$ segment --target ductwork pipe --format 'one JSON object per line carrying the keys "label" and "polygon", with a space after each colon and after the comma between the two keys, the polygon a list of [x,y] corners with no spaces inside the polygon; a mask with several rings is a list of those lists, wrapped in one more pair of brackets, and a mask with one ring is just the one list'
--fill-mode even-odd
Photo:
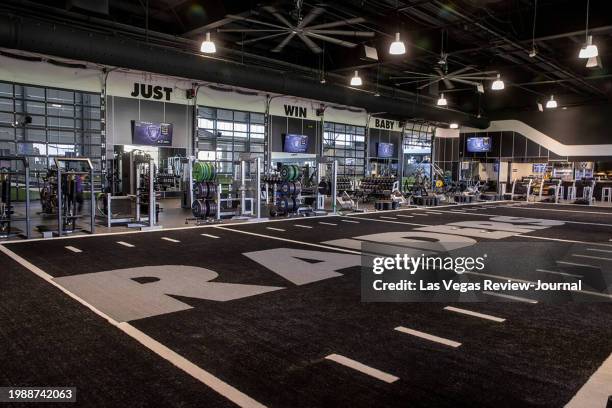
{"label": "ductwork pipe", "polygon": [[374,95],[332,84],[322,84],[312,79],[254,66],[247,66],[229,61],[201,56],[157,45],[144,43],[134,39],[121,37],[62,24],[54,24],[42,21],[3,14],[0,18],[0,46],[8,48],[40,53],[71,59],[150,72],[208,82],[218,83],[261,91],[323,101],[329,103],[358,107],[371,112],[384,112],[389,115],[407,119],[418,118],[431,121],[446,122],[457,122],[463,125],[478,128],[488,128],[489,120],[460,112],[422,104],[407,100]]}

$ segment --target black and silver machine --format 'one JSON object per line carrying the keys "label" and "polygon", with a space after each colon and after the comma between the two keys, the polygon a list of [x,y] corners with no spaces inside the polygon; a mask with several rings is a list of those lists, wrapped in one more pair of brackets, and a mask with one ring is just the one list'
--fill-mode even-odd
{"label": "black and silver machine", "polygon": [[[7,238],[18,235],[22,235],[27,238],[31,238],[30,215],[30,180],[29,165],[26,157],[20,156],[0,156],[0,238]],[[15,205],[14,201],[18,203],[23,195],[25,202],[25,215],[21,217],[16,217]],[[15,222],[25,222],[25,232],[15,228]],[[15,170],[18,168],[17,163],[21,163],[22,171]]]}
{"label": "black and silver machine", "polygon": [[[56,189],[57,203],[56,208],[58,224],[56,236],[60,236],[71,233],[81,228],[77,226],[77,221],[82,218],[87,220],[89,225],[88,233],[95,233],[95,203],[94,180],[94,168],[89,158],[67,158],[57,157],[55,160],[57,188]],[[91,212],[87,215],[82,214],[82,208],[85,197],[85,185],[87,181],[89,184],[89,199],[91,203]]]}

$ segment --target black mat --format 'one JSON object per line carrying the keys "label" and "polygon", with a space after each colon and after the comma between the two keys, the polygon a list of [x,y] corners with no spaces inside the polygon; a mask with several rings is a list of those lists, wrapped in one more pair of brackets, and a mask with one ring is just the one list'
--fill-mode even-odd
{"label": "black mat", "polygon": [[[314,243],[381,232],[410,230],[413,225],[362,220],[359,224],[343,222],[342,216],[234,226],[228,229],[206,228],[12,244],[9,248],[56,277],[139,266],[172,264],[201,266],[217,271],[221,282],[281,286],[286,289],[228,302],[205,301],[192,298],[179,298],[194,309],[130,322],[135,326],[265,405],[283,407],[341,406],[504,407],[529,406],[560,407],[569,400],[610,353],[612,304],[565,304],[561,305],[489,303],[455,305],[508,319],[501,324],[443,311],[444,304],[389,303],[371,304],[360,302],[359,268],[344,269],[342,276],[301,286],[296,286],[244,256],[245,252],[277,248],[294,248],[329,252],[330,250],[236,232],[232,229]],[[324,359],[331,353],[340,354],[399,377],[399,381],[388,384]],[[399,325],[461,342],[462,346],[455,349],[394,331]],[[468,214],[433,215],[405,220],[430,225],[487,218]],[[509,216],[516,209],[495,209]],[[84,252],[74,253],[66,249],[68,244]],[[122,247],[117,241],[129,242],[134,248]],[[527,211],[521,211],[521,217],[536,217]],[[568,224],[557,228],[562,231],[575,228]],[[202,232],[215,235],[220,239],[201,236]],[[165,241],[162,237],[177,239],[179,243]],[[362,216],[348,218],[359,221]]]}
{"label": "black mat", "polygon": [[[26,270],[4,255],[0,254],[0,357],[0,386],[30,387],[43,386],[77,386],[77,403],[66,405],[77,407],[135,407],[154,406],[177,407],[218,407],[233,406],[224,399],[201,383],[148,350],[92,312],[40,278]],[[17,404],[14,406],[28,406],[28,404]]]}

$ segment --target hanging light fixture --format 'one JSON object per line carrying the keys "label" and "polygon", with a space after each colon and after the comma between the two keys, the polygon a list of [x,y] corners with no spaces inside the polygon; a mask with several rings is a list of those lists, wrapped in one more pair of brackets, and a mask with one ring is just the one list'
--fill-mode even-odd
{"label": "hanging light fixture", "polygon": [[363,83],[361,78],[359,77],[358,72],[357,70],[354,71],[354,75],[351,79],[350,84],[352,86],[361,86],[362,84]]}
{"label": "hanging light fixture", "polygon": [[438,99],[437,104],[439,106],[447,106],[447,100],[445,98],[443,92],[441,95],[440,93],[440,98]]}
{"label": "hanging light fixture", "polygon": [[210,33],[208,32],[207,31],[205,40],[202,42],[200,50],[203,53],[212,54],[216,52],[216,47],[214,43],[211,39]]}
{"label": "hanging light fixture", "polygon": [[460,126],[456,123],[450,123],[449,128],[452,129],[458,129],[459,127]]}
{"label": "hanging light fixture", "polygon": [[551,95],[551,97],[549,101],[547,101],[546,106],[547,109],[552,109],[557,108],[558,105],[556,100],[554,100],[554,95]]}
{"label": "hanging light fixture", "polygon": [[395,41],[391,43],[389,50],[389,53],[393,55],[401,55],[406,53],[406,49],[404,43],[400,39],[400,34],[398,31],[395,35]]}
{"label": "hanging light fixture", "polygon": [[493,82],[491,86],[491,90],[503,90],[505,87],[505,85],[503,81],[501,80],[500,75],[501,74],[497,74],[497,79]]}
{"label": "hanging light fixture", "polygon": [[585,43],[581,49],[579,53],[579,58],[586,59],[598,56],[598,51],[597,46],[593,43],[591,35],[588,35],[589,17],[589,7],[591,1],[587,0],[586,19],[586,24],[585,33],[586,39]]}
{"label": "hanging light fixture", "polygon": [[586,67],[589,68],[602,68],[602,65],[601,58],[598,56],[594,57],[592,57],[587,60]]}
{"label": "hanging light fixture", "polygon": [[582,47],[579,53],[579,58],[584,59],[596,57],[598,56],[598,49],[596,45],[592,43],[592,37],[590,34],[588,37],[587,35],[587,40],[586,44]]}

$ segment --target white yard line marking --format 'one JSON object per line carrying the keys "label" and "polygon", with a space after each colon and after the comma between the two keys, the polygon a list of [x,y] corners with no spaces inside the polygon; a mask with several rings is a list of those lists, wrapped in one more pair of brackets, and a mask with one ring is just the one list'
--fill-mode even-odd
{"label": "white yard line marking", "polygon": [[612,261],[612,258],[606,257],[601,257],[586,255],[576,254],[572,254],[572,256],[576,257],[580,257],[590,259],[603,260],[608,261]]}
{"label": "white yard line marking", "polygon": [[320,224],[325,225],[336,226],[339,224],[324,222],[317,222]]}
{"label": "white yard line marking", "polygon": [[536,269],[537,273],[538,272],[553,274],[570,277],[581,278],[583,277],[583,275],[573,274],[563,272],[547,270],[545,269]]}
{"label": "white yard line marking", "polygon": [[594,248],[586,248],[587,251],[594,251],[608,253],[612,253],[612,250],[606,250]]}
{"label": "white yard line marking", "polygon": [[346,220],[345,219],[341,220],[342,222],[349,223],[360,223],[359,221],[351,220]]}
{"label": "white yard line marking", "polygon": [[398,214],[397,217],[408,218],[414,218],[414,216],[410,215],[408,215]]}
{"label": "white yard line marking", "polygon": [[421,338],[431,341],[435,342],[455,348],[461,346],[461,343],[426,333],[400,326],[394,329],[394,330]]}
{"label": "white yard line marking", "polygon": [[314,227],[305,225],[298,224],[293,224],[294,227],[298,227],[302,228],[311,229]]}
{"label": "white yard line marking", "polygon": [[353,369],[362,373],[383,381],[387,383],[392,383],[400,379],[399,377],[389,374],[356,361],[344,356],[336,354],[332,354],[325,357],[325,359],[338,363],[342,365]]}
{"label": "white yard line marking", "polygon": [[[467,271],[463,273],[472,275],[488,277],[501,280],[505,280],[522,282],[536,284],[538,283],[536,282],[522,279],[490,274],[475,272],[471,272]],[[612,294],[596,292],[584,290],[579,290],[569,289],[570,291],[583,294],[606,298],[607,299],[612,299]],[[495,296],[499,296],[506,297],[511,295],[505,295],[499,294],[495,292],[485,292],[481,292],[484,293]],[[538,302],[530,299],[526,299],[536,303]]]}
{"label": "white yard line marking", "polygon": [[284,229],[272,227],[266,227],[266,229],[276,231],[285,232],[286,230]]}
{"label": "white yard line marking", "polygon": [[560,242],[575,243],[583,244],[588,245],[596,245],[608,247],[612,247],[612,244],[602,243],[573,240],[564,239],[552,238],[548,237],[532,236],[523,234],[519,235],[522,237],[534,239],[547,240]]}
{"label": "white yard line marking", "polygon": [[127,247],[131,248],[135,246],[135,245],[122,241],[117,241],[117,244]]}
{"label": "white yard line marking", "polygon": [[384,219],[397,220],[397,218],[396,217],[380,216],[379,217],[379,218]]}
{"label": "white yard line marking", "polygon": [[571,210],[555,209],[547,208],[525,207],[523,208],[519,207],[515,207],[515,208],[527,210],[547,211],[564,212],[574,213],[585,214],[610,215],[612,215],[612,212],[604,211],[577,211]]}
{"label": "white yard line marking", "polygon": [[531,299],[515,296],[500,293],[485,291],[481,293],[491,296],[495,296],[513,300],[527,303],[536,304],[538,303],[538,301]]}
{"label": "white yard line marking", "polygon": [[612,354],[611,354],[568,403],[564,408],[573,408],[594,407],[603,408],[610,405],[607,402],[610,395],[612,395]]}
{"label": "white yard line marking", "polygon": [[[550,218],[546,219],[540,219],[546,221],[561,221],[565,223],[569,223],[581,225],[592,225],[597,226],[612,227],[612,224],[601,223],[589,222],[573,221],[567,220],[553,219]],[[475,216],[488,217],[503,216],[503,214],[481,213],[468,212],[464,212],[463,213]],[[458,210],[454,210],[441,210],[439,211],[454,213],[461,213],[462,211]],[[527,210],[531,208],[520,208]],[[541,210],[543,209],[538,209]]]}
{"label": "white yard line marking", "polygon": [[80,253],[83,251],[75,247],[71,246],[65,246],[65,248],[75,253]]}
{"label": "white yard line marking", "polygon": [[210,234],[203,233],[199,235],[215,239],[219,239],[220,237]]}
{"label": "white yard line marking", "polygon": [[70,297],[74,299],[108,322],[139,342],[147,348],[201,382],[240,407],[248,408],[252,407],[265,408],[265,406],[198,366],[128,323],[124,322],[119,322],[112,318],[78,296],[66,289],[55,281],[53,277],[39,268],[0,244],[0,253],[1,251],[21,265],[50,284],[56,287]]}
{"label": "white yard line marking", "polygon": [[448,306],[444,307],[445,310],[452,311],[458,313],[476,317],[501,323],[505,321],[507,319],[497,317],[490,315],[472,311],[465,309],[458,308],[450,306]]}
{"label": "white yard line marking", "polygon": [[440,212],[426,211],[427,214],[442,215],[445,213]]}
{"label": "white yard line marking", "polygon": [[421,213],[415,212],[414,215],[421,216],[428,216],[427,214],[423,214]]}
{"label": "white yard line marking", "polygon": [[181,241],[172,238],[166,237],[161,237],[161,239],[171,242],[178,243]]}
{"label": "white yard line marking", "polygon": [[356,251],[334,247],[332,246],[318,244],[300,241],[279,237],[267,235],[235,229],[217,225],[213,227],[219,229],[239,233],[271,239],[287,242],[295,243],[310,246],[327,249],[359,255],[363,254],[359,251]]}
{"label": "white yard line marking", "polygon": [[600,269],[598,266],[586,264],[576,263],[564,261],[555,261],[559,264],[574,266],[585,267],[591,268]]}

